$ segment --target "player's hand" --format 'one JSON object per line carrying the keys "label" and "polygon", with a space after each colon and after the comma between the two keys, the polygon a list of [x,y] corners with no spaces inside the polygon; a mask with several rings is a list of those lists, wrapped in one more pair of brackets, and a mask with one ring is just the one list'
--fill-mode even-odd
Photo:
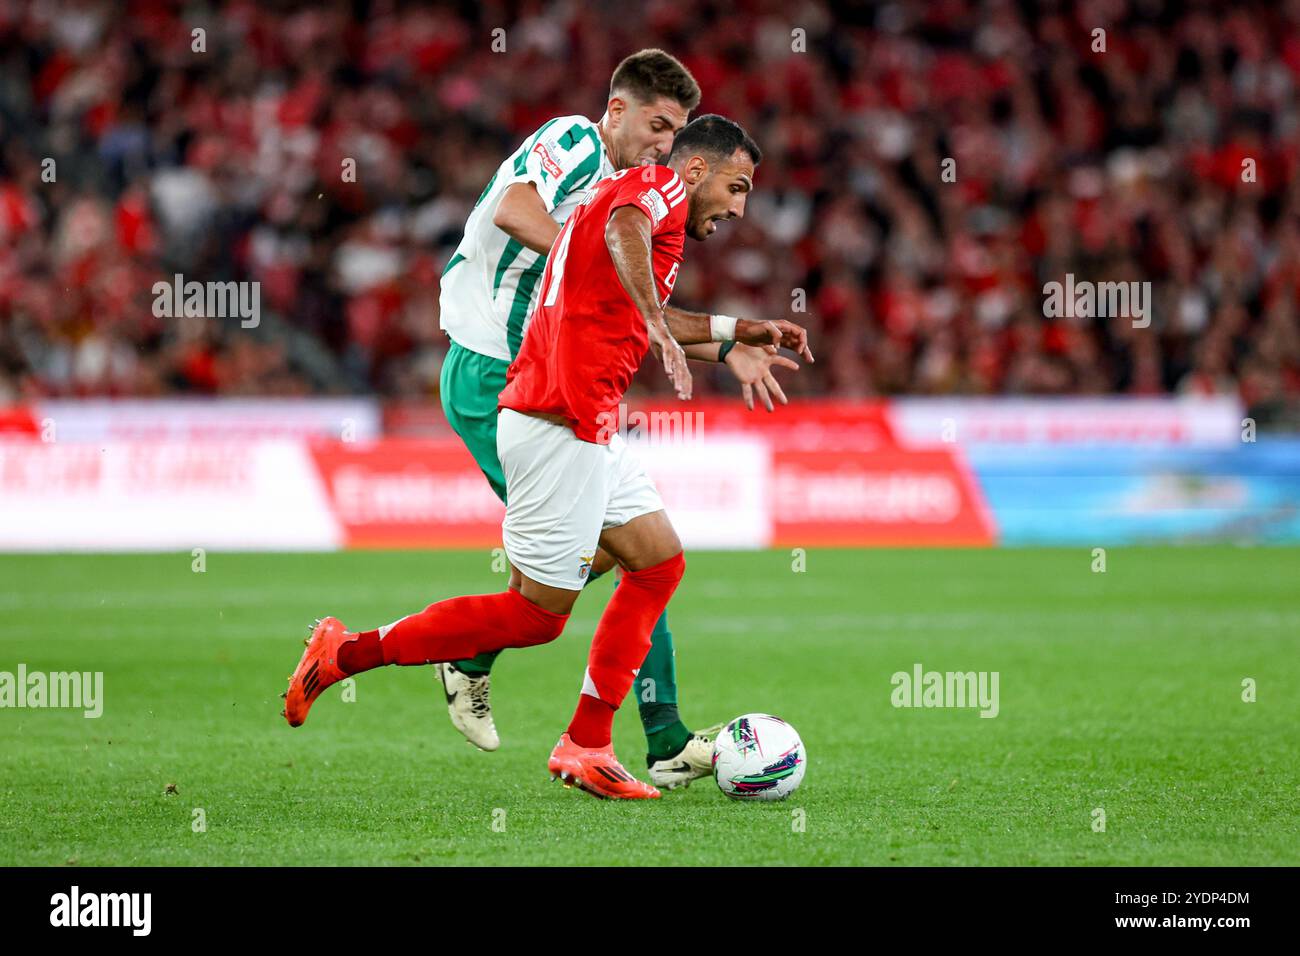
{"label": "player's hand", "polygon": [[782,404],[788,404],[788,399],[772,374],[772,369],[777,366],[797,370],[800,366],[793,360],[776,354],[775,346],[754,346],[738,343],[728,352],[724,362],[742,386],[742,395],[747,408],[752,411],[754,407],[754,396],[756,392],[768,412],[774,411],[772,395]]}
{"label": "player's hand", "polygon": [[672,336],[661,314],[657,323],[652,319],[647,319],[647,328],[650,345],[656,356],[663,364],[664,370],[672,381],[679,400],[689,400],[692,392],[692,377],[687,364],[687,358],[681,346]]}
{"label": "player's hand", "polygon": [[661,357],[666,373],[672,381],[678,398],[684,400],[691,399],[693,385],[691,372],[689,370],[686,356],[681,346],[665,329],[661,350]]}
{"label": "player's hand", "polygon": [[739,343],[756,346],[769,346],[774,350],[778,347],[787,348],[797,353],[811,363],[815,361],[808,345],[806,330],[801,326],[787,320],[755,321],[741,319],[737,321],[735,336]]}

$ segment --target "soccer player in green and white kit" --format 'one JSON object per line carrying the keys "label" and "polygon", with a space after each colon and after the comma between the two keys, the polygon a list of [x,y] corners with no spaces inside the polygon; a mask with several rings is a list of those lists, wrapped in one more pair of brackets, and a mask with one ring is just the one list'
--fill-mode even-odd
{"label": "soccer player in green and white kit", "polygon": [[[444,270],[441,282],[441,326],[453,341],[441,371],[441,403],[450,424],[469,449],[497,496],[505,500],[505,481],[497,455],[497,401],[510,363],[518,353],[550,248],[565,221],[595,182],[621,169],[657,162],[671,151],[673,139],[701,98],[696,81],[679,61],[660,50],[646,49],[624,59],[612,76],[607,111],[597,124],[582,116],[559,117],[544,124],[501,164],[469,215],[463,239]],[[649,776],[656,786],[673,789],[711,772],[710,731],[692,733],[679,718],[672,635],[664,615],[653,628],[652,645],[634,686],[647,739]],[[775,365],[796,369],[798,364],[777,354],[777,346],[788,346],[811,360],[803,328],[787,321],[755,322],[716,315],[711,320],[717,342],[684,347],[689,358],[726,363],[740,382],[746,403],[752,409],[755,391],[770,412],[773,398],[787,401],[771,372]],[[498,651],[469,660],[434,666],[444,687],[452,722],[473,744],[487,751],[500,746],[490,710],[490,671]],[[595,555],[590,580],[612,567],[613,560],[602,552]]]}

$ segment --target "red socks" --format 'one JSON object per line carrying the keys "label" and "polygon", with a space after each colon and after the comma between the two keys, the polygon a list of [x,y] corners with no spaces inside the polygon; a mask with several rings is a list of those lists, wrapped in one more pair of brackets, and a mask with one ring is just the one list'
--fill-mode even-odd
{"label": "red socks", "polygon": [[376,630],[361,632],[356,639],[342,644],[339,650],[339,666],[346,673],[351,674],[388,664],[415,665],[472,658],[480,653],[510,647],[526,647],[550,642],[561,634],[569,615],[554,614],[527,600],[516,589],[498,593],[459,597],[442,601]]}
{"label": "red socks", "polygon": [[653,567],[624,573],[599,622],[593,640],[578,707],[568,730],[570,738],[582,748],[599,748],[610,744],[614,713],[625,697],[650,648],[652,628],[665,609],[683,575],[685,567],[684,554],[680,553]]}
{"label": "red socks", "polygon": [[587,692],[584,685],[584,690],[580,695],[577,707],[568,729],[570,739],[582,747],[602,747],[612,742],[612,724],[617,707]]}
{"label": "red socks", "polygon": [[[376,630],[362,632],[339,647],[339,667],[349,675],[388,664],[415,665],[472,658],[481,653],[511,647],[527,647],[551,642],[561,634],[569,615],[554,614],[527,600],[516,590],[492,594],[460,597],[442,601]],[[678,586],[686,566],[681,552],[657,565],[637,571],[626,571],[601,617],[593,639],[578,706],[568,729],[569,737],[582,748],[601,748],[611,743],[612,722],[650,648],[652,630]]]}

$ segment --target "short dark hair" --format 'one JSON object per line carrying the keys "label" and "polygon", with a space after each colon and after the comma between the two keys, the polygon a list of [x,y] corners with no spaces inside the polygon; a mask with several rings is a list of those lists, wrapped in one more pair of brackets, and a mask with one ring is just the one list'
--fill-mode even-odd
{"label": "short dark hair", "polygon": [[756,166],[761,162],[762,152],[754,141],[740,125],[722,116],[715,114],[705,114],[688,123],[675,137],[671,155],[689,152],[705,155],[712,160],[727,160],[738,150],[744,150]]}
{"label": "short dark hair", "polygon": [[688,111],[695,109],[700,102],[701,90],[689,71],[679,60],[660,49],[648,48],[628,56],[618,65],[611,78],[610,97],[622,92],[632,94],[642,101],[648,103],[661,96],[671,98]]}

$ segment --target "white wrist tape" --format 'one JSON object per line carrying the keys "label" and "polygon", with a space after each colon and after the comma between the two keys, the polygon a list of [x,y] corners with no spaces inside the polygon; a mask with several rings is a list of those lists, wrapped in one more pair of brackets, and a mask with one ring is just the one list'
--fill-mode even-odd
{"label": "white wrist tape", "polygon": [[711,341],[722,342],[734,340],[738,318],[724,315],[711,315],[710,320]]}

